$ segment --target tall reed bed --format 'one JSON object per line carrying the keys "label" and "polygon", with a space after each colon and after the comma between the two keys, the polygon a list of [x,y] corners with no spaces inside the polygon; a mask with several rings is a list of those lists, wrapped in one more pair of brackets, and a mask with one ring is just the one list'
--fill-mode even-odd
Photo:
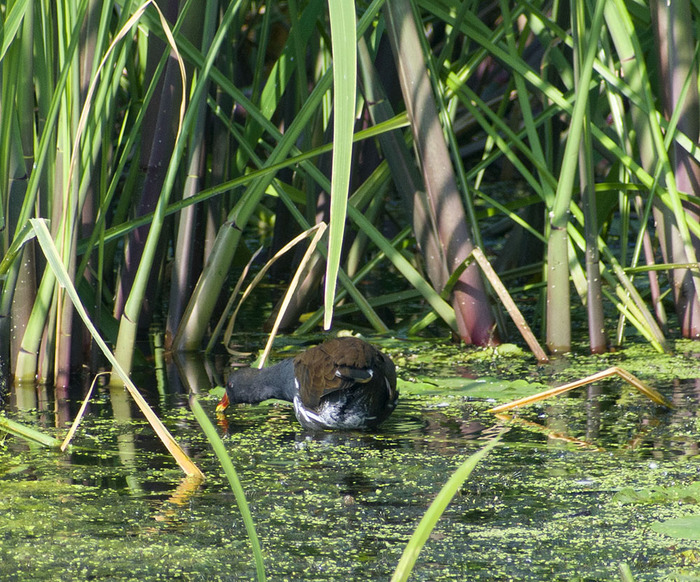
{"label": "tall reed bed", "polygon": [[[508,223],[510,242],[495,260],[506,283],[541,298],[541,330],[552,353],[571,349],[571,306],[585,305],[591,351],[602,352],[632,329],[663,351],[669,329],[689,338],[699,335],[697,240],[698,119],[696,7],[689,2],[629,4],[619,0],[592,3],[458,2],[439,0],[232,2],[12,2],[3,4],[0,50],[0,228],[0,345],[16,381],[52,381],[62,388],[76,363],[98,366],[91,342],[35,241],[30,218],[46,218],[61,260],[91,317],[127,372],[131,369],[135,343],[154,318],[163,327],[168,348],[193,351],[218,340],[212,334],[235,275],[260,243],[273,253],[318,222],[330,225],[278,321],[282,328],[304,331],[333,324],[334,305],[363,314],[357,325],[381,332],[419,333],[430,325],[478,345],[500,341],[486,285],[471,252],[483,246],[482,219],[500,216]],[[490,196],[485,181],[506,178],[522,185],[525,195]],[[389,306],[411,301],[414,315],[397,323]],[[391,279],[391,289],[369,292],[365,281]],[[275,273],[287,282],[296,268],[292,258]],[[616,309],[617,320],[605,316],[605,306]]]}

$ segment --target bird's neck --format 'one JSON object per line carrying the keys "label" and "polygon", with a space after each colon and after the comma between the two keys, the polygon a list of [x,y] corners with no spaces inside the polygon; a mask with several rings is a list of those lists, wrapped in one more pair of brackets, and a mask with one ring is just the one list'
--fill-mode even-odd
{"label": "bird's neck", "polygon": [[239,370],[230,376],[227,386],[227,393],[230,401],[237,402],[257,403],[267,399],[273,398],[292,401],[297,392],[294,375],[294,361],[290,358],[268,368],[258,369],[253,368]]}

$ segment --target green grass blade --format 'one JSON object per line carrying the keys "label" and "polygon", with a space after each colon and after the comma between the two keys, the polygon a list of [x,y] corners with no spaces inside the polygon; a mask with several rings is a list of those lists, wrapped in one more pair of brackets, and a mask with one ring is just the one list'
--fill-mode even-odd
{"label": "green grass blade", "polygon": [[328,254],[326,267],[324,328],[329,329],[332,321],[333,309],[345,224],[352,157],[352,147],[356,97],[357,65],[355,7],[354,0],[328,0],[332,43],[333,47],[334,115],[334,144],[332,164],[331,201],[328,237]]}
{"label": "green grass blade", "polygon": [[229,456],[225,446],[207,415],[199,403],[196,397],[193,393],[190,397],[190,407],[196,419],[200,425],[222,466],[235,497],[240,511],[252,546],[258,581],[266,581],[262,552],[250,509],[245,498],[245,493],[241,484],[234,466]]}
{"label": "green grass blade", "polygon": [[[28,5],[28,0],[17,0],[13,5],[6,17],[4,24],[0,29],[0,33],[2,40],[0,44],[0,62],[4,59],[6,53],[10,45],[14,40],[21,25]],[[28,8],[33,9],[31,3]]]}
{"label": "green grass blade", "polygon": [[480,461],[495,447],[505,430],[503,430],[484,447],[466,459],[453,474],[440,491],[426,512],[408,543],[390,582],[402,582],[407,580],[414,566],[419,554],[440,517],[452,499]]}

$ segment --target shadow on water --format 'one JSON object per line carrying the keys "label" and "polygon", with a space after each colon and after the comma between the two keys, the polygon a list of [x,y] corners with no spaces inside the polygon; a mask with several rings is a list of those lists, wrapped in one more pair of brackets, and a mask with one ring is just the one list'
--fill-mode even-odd
{"label": "shadow on water", "polygon": [[[628,563],[637,581],[693,573],[693,543],[675,540],[649,530],[652,523],[670,517],[697,513],[697,500],[634,504],[617,497],[621,490],[643,491],[690,483],[697,479],[699,381],[678,381],[663,392],[673,398],[676,410],[664,411],[612,380],[528,408],[455,497],[419,557],[412,580],[617,580],[617,564]],[[177,362],[167,377],[168,390],[147,390],[150,401],[175,437],[208,477],[197,491],[183,489],[182,474],[126,397],[102,387],[94,397],[71,452],[65,455],[32,447],[14,438],[3,438],[0,451],[0,579],[65,580],[250,580],[256,577],[249,545],[235,501],[209,446],[187,408],[187,389],[194,388],[213,419],[217,395],[208,396],[213,372],[205,362]],[[404,382],[399,407],[377,433],[307,433],[300,428],[289,404],[274,402],[231,408],[221,432],[244,487],[262,543],[268,577],[273,580],[389,580],[410,535],[437,492],[462,460],[483,446],[498,426],[484,399],[453,388],[462,381],[452,377],[449,386],[420,393]],[[67,420],[79,403],[70,402],[53,414],[49,395],[41,393],[35,404],[44,411],[17,412],[17,401],[26,402],[28,394],[13,395],[11,417],[63,437]]]}

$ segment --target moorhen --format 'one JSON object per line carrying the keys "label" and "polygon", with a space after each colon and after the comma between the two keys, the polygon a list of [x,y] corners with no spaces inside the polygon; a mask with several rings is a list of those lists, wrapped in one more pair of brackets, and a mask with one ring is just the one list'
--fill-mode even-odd
{"label": "moorhen", "polygon": [[352,337],[342,337],[329,340],[296,356],[264,369],[243,369],[231,375],[226,386],[226,393],[218,408],[225,408],[229,402],[240,403],[257,403],[270,398],[275,398],[293,402],[296,418],[307,429],[366,429],[376,427],[390,415],[396,406],[398,396],[395,365],[390,358],[365,341]]}

